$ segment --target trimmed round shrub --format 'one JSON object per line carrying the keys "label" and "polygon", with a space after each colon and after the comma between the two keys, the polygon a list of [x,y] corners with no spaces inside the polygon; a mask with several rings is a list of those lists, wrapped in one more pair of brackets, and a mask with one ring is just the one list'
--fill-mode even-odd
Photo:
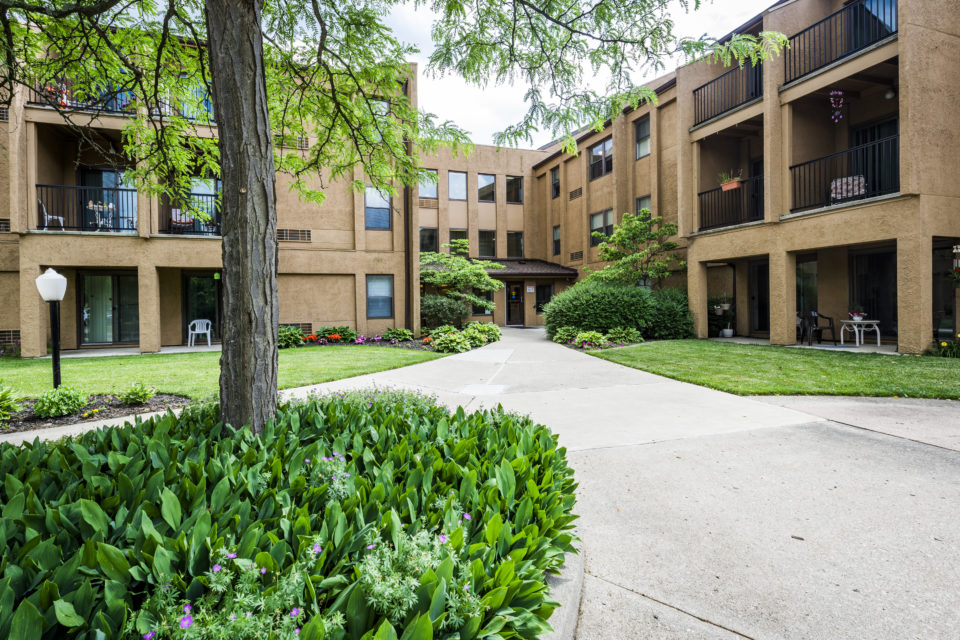
{"label": "trimmed round shrub", "polygon": [[442,295],[431,294],[422,296],[420,306],[422,327],[430,328],[445,325],[451,325],[457,328],[461,328],[469,311],[469,306],[462,301],[453,299]]}
{"label": "trimmed round shrub", "polygon": [[635,286],[597,283],[588,280],[580,282],[556,295],[544,308],[544,313],[548,336],[552,338],[558,327],[571,327],[604,333],[618,327],[631,327],[643,332],[647,329],[652,310],[651,294],[647,289]]}
{"label": "trimmed round shrub", "polygon": [[615,344],[629,344],[642,342],[643,338],[639,331],[630,327],[618,327],[609,331],[606,335],[606,340]]}
{"label": "trimmed round shrub", "polygon": [[467,324],[467,329],[474,329],[487,337],[488,342],[492,342],[499,341],[502,337],[502,331],[497,325],[491,322],[478,322],[473,322]]}
{"label": "trimmed round shrub", "polygon": [[694,336],[693,317],[689,309],[687,293],[685,288],[671,288],[653,292],[652,297],[653,304],[651,316],[646,328],[643,332],[645,338],[657,340],[678,339],[690,338]]}
{"label": "trimmed round shrub", "polygon": [[38,397],[33,407],[34,415],[44,418],[60,417],[75,414],[88,404],[88,397],[80,390],[65,385],[58,388],[46,391]]}
{"label": "trimmed round shrub", "polygon": [[564,326],[556,329],[553,334],[552,341],[561,344],[568,344],[572,342],[580,331],[578,328],[569,326]]}
{"label": "trimmed round shrub", "polygon": [[300,346],[303,342],[304,334],[299,326],[284,325],[279,327],[278,340],[278,349],[289,348]]}
{"label": "trimmed round shrub", "polygon": [[468,338],[463,332],[455,332],[444,333],[434,338],[431,344],[436,351],[444,353],[461,353],[471,350],[471,344]]}
{"label": "trimmed round shrub", "polygon": [[[196,406],[134,425],[88,432],[65,441],[39,441],[24,447],[0,444],[0,528],[5,536],[0,555],[5,577],[0,580],[0,636],[17,627],[37,638],[143,637],[153,631],[160,637],[181,637],[189,615],[190,637],[205,637],[233,629],[231,617],[264,616],[241,624],[249,632],[273,618],[276,637],[287,637],[295,621],[301,637],[477,637],[483,628],[506,638],[537,638],[549,629],[545,621],[552,611],[545,584],[546,574],[558,570],[571,548],[575,478],[553,433],[528,419],[498,410],[469,413],[449,410],[422,396],[377,389],[282,406],[260,436],[222,424],[217,405]],[[398,591],[383,592],[384,584],[394,584]]]}
{"label": "trimmed round shrub", "polygon": [[583,331],[585,332],[578,333],[574,340],[574,345],[580,348],[599,348],[606,345],[607,341],[603,333],[595,331]]}

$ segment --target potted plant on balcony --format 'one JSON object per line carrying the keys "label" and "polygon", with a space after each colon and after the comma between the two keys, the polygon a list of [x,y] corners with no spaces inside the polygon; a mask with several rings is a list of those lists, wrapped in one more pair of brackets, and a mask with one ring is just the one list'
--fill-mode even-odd
{"label": "potted plant on balcony", "polygon": [[722,171],[719,175],[719,180],[722,191],[728,191],[740,188],[742,180],[742,172],[738,170],[736,171],[731,170],[730,172]]}

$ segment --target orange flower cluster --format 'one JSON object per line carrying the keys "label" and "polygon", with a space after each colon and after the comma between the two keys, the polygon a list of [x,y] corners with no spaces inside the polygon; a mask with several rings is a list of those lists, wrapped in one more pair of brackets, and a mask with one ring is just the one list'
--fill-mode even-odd
{"label": "orange flower cluster", "polygon": [[428,336],[423,339],[423,343],[426,344],[433,341],[433,338],[429,336]]}
{"label": "orange flower cluster", "polygon": [[341,338],[342,337],[338,334],[334,333],[330,334],[326,337],[330,340],[340,340]]}
{"label": "orange flower cluster", "polygon": [[306,342],[315,342],[319,339],[318,338],[316,334],[311,334],[304,336],[303,341]]}

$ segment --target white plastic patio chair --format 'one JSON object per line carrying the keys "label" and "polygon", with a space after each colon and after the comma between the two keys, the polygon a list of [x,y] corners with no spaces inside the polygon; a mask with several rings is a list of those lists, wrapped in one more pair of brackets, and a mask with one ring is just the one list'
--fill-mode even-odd
{"label": "white plastic patio chair", "polygon": [[211,346],[211,321],[204,319],[197,319],[192,321],[191,321],[188,327],[188,347],[192,347],[195,346],[195,338],[198,336],[206,335],[208,346]]}
{"label": "white plastic patio chair", "polygon": [[55,221],[59,223],[61,227],[61,230],[64,230],[64,218],[61,216],[53,216],[49,215],[45,206],[42,200],[38,199],[38,203],[42,214],[44,219],[44,225],[43,230],[46,231],[51,221]]}

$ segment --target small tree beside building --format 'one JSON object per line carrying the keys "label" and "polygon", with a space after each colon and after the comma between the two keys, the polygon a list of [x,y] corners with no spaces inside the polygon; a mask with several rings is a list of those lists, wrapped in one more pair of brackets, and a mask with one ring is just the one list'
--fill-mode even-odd
{"label": "small tree beside building", "polygon": [[590,278],[605,282],[646,286],[656,284],[656,288],[661,288],[664,280],[673,272],[684,269],[686,264],[675,252],[679,247],[678,243],[669,239],[677,235],[678,228],[675,223],[663,221],[663,217],[651,217],[649,210],[644,209],[638,214],[625,213],[620,224],[616,225],[611,236],[606,236],[599,232],[594,232],[592,237],[603,241],[598,245],[600,259],[610,263],[601,270],[589,273]]}
{"label": "small tree beside building", "polygon": [[442,246],[450,252],[421,252],[420,257],[420,278],[422,290],[421,303],[421,322],[426,328],[449,324],[460,328],[473,307],[492,311],[496,306],[485,294],[502,289],[504,284],[490,276],[489,272],[505,268],[501,264],[491,261],[468,257],[469,247],[467,240],[459,239]]}

